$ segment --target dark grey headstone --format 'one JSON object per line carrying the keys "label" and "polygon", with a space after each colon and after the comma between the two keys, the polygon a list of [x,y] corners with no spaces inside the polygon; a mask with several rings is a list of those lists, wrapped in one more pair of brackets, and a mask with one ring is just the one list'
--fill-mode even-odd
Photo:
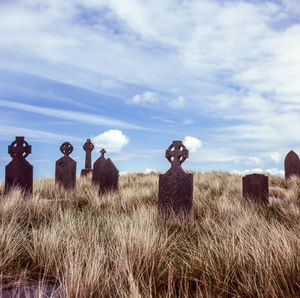
{"label": "dark grey headstone", "polygon": [[90,139],[87,139],[86,143],[83,145],[83,149],[84,149],[86,153],[85,162],[85,169],[82,169],[81,172],[81,176],[86,176],[91,173],[92,173],[91,162],[91,153],[94,148],[94,146]]}
{"label": "dark grey headstone", "polygon": [[101,156],[96,160],[93,166],[93,170],[92,181],[95,184],[99,185],[99,192],[102,193],[109,191],[117,191],[118,189],[118,185],[119,171],[109,157],[107,160],[103,155],[107,152],[103,149],[99,152],[101,152]]}
{"label": "dark grey headstone", "polygon": [[69,157],[73,150],[73,146],[70,143],[66,142],[61,145],[60,149],[61,151],[64,155],[63,157],[56,161],[55,178],[55,183],[56,183],[60,185],[66,189],[71,189],[75,187],[76,183],[76,161]]}
{"label": "dark grey headstone", "polygon": [[284,162],[285,174],[285,178],[287,179],[292,176],[294,175],[300,177],[300,161],[298,156],[294,151],[290,151],[287,155]]}
{"label": "dark grey headstone", "polygon": [[268,203],[269,201],[269,193],[268,176],[266,176],[262,174],[252,174],[250,175],[246,175],[246,176],[242,178],[243,186],[243,196],[247,199],[249,199],[259,203]]}
{"label": "dark grey headstone", "polygon": [[168,216],[172,213],[176,215],[182,215],[186,216],[191,214],[193,202],[193,174],[186,174],[181,167],[181,165],[185,160],[188,156],[188,151],[182,143],[181,141],[173,141],[173,142],[166,151],[166,157],[171,164],[171,168],[164,174],[159,175],[158,209],[161,214]]}
{"label": "dark grey headstone", "polygon": [[31,152],[31,146],[25,141],[23,136],[17,136],[15,140],[8,148],[8,152],[12,158],[12,161],[6,166],[5,171],[5,193],[8,193],[11,188],[15,186],[19,187],[23,190],[25,194],[32,193],[33,185],[33,166],[25,159]]}

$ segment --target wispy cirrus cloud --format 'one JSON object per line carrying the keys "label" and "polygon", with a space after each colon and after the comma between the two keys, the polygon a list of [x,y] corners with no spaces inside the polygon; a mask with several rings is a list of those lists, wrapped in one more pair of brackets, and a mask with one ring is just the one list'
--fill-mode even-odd
{"label": "wispy cirrus cloud", "polygon": [[78,142],[82,143],[84,140],[84,138],[77,137],[68,135],[64,135],[60,134],[52,133],[45,131],[32,129],[21,127],[9,125],[6,125],[0,124],[0,140],[10,141],[12,142],[16,136],[24,135],[25,137],[39,142],[52,143],[56,143],[59,141],[64,141],[68,140],[72,142]]}
{"label": "wispy cirrus cloud", "polygon": [[15,102],[12,101],[0,100],[0,106],[15,109],[49,116],[66,120],[71,120],[90,124],[110,126],[117,127],[121,127],[129,129],[144,130],[151,130],[151,129],[138,126],[122,121],[106,117],[96,115],[92,114],[74,111],[49,108],[47,108]]}

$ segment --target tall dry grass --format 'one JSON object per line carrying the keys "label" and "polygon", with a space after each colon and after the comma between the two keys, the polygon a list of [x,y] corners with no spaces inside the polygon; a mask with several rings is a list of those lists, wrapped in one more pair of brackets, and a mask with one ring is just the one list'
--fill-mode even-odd
{"label": "tall dry grass", "polygon": [[[110,193],[99,197],[97,188],[91,184],[88,178],[79,178],[75,191],[66,192],[55,187],[53,179],[44,179],[35,182],[33,195],[23,199],[19,190],[11,191],[9,195],[0,199],[0,285],[3,290],[20,284],[56,284],[67,297],[300,297],[300,179],[292,179],[288,182],[276,177],[270,177],[271,196],[280,197],[282,201],[272,200],[269,205],[258,205],[247,202],[241,195],[241,177],[222,172],[194,173],[194,203],[192,220],[187,221],[172,219],[166,220],[160,217],[157,211],[158,174],[129,174],[120,177],[120,193]],[[3,194],[3,184],[0,193]]]}

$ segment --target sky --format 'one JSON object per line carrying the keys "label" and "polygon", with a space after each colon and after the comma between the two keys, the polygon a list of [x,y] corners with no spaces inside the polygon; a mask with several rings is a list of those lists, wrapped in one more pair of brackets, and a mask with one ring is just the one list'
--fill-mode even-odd
{"label": "sky", "polygon": [[165,151],[174,140],[182,140],[189,151],[189,158],[182,164],[183,168],[198,171],[227,171],[241,175],[256,172],[264,172],[283,176],[283,160],[290,150],[300,152],[300,0],[163,0],[84,0],[63,1],[59,0],[0,0],[0,180],[4,180],[5,166],[11,159],[6,148],[18,136],[23,136],[32,147],[32,154],[26,159],[34,166],[34,178],[53,177],[55,172],[55,161],[63,155],[58,149],[62,143],[68,140],[75,149],[70,156],[77,161],[77,175],[84,166],[85,154],[82,147],[88,137],[96,145],[92,155],[93,162],[100,156],[99,149],[104,148],[121,173],[132,172],[166,171],[170,165],[165,156]]}

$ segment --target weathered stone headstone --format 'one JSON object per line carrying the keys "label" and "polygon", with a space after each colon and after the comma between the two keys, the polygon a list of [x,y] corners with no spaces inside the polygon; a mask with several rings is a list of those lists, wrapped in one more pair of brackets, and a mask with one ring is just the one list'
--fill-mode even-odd
{"label": "weathered stone headstone", "polygon": [[269,193],[268,176],[266,176],[262,174],[250,174],[242,178],[243,188],[243,196],[247,199],[249,199],[259,203],[268,203],[269,201]]}
{"label": "weathered stone headstone", "polygon": [[189,152],[186,148],[181,141],[173,141],[173,142],[166,151],[165,156],[171,164],[171,168],[164,174],[159,175],[158,209],[161,214],[168,216],[174,212],[175,215],[188,215],[192,212],[193,198],[193,174],[186,174],[182,168],[181,165],[188,157]]}
{"label": "weathered stone headstone", "polygon": [[65,155],[63,157],[56,161],[55,178],[55,183],[59,184],[60,185],[66,189],[70,189],[75,187],[76,183],[76,161],[69,157],[73,150],[73,146],[68,142],[64,142],[60,147],[60,151]]}
{"label": "weathered stone headstone", "polygon": [[300,177],[300,160],[298,156],[294,151],[290,151],[287,155],[284,162],[285,174],[285,179],[287,179],[293,175]]}
{"label": "weathered stone headstone", "polygon": [[26,158],[31,152],[31,146],[25,141],[23,136],[17,136],[14,142],[13,141],[9,147],[8,145],[8,152],[12,158],[12,161],[6,166],[5,171],[5,193],[7,193],[12,187],[17,186],[21,188],[26,193],[32,193],[33,183],[33,167],[27,160],[26,162]]}
{"label": "weathered stone headstone", "polygon": [[81,176],[86,176],[91,173],[92,173],[91,162],[91,153],[94,148],[94,146],[90,139],[87,139],[86,143],[83,145],[83,149],[84,149],[86,153],[85,162],[85,169],[82,169],[81,172]]}
{"label": "weathered stone headstone", "polygon": [[93,166],[93,170],[92,181],[95,184],[99,185],[99,192],[102,193],[109,191],[117,191],[118,189],[118,185],[119,171],[111,160],[110,158],[105,159],[104,154],[107,152],[103,149],[100,151],[101,155],[95,162]]}

